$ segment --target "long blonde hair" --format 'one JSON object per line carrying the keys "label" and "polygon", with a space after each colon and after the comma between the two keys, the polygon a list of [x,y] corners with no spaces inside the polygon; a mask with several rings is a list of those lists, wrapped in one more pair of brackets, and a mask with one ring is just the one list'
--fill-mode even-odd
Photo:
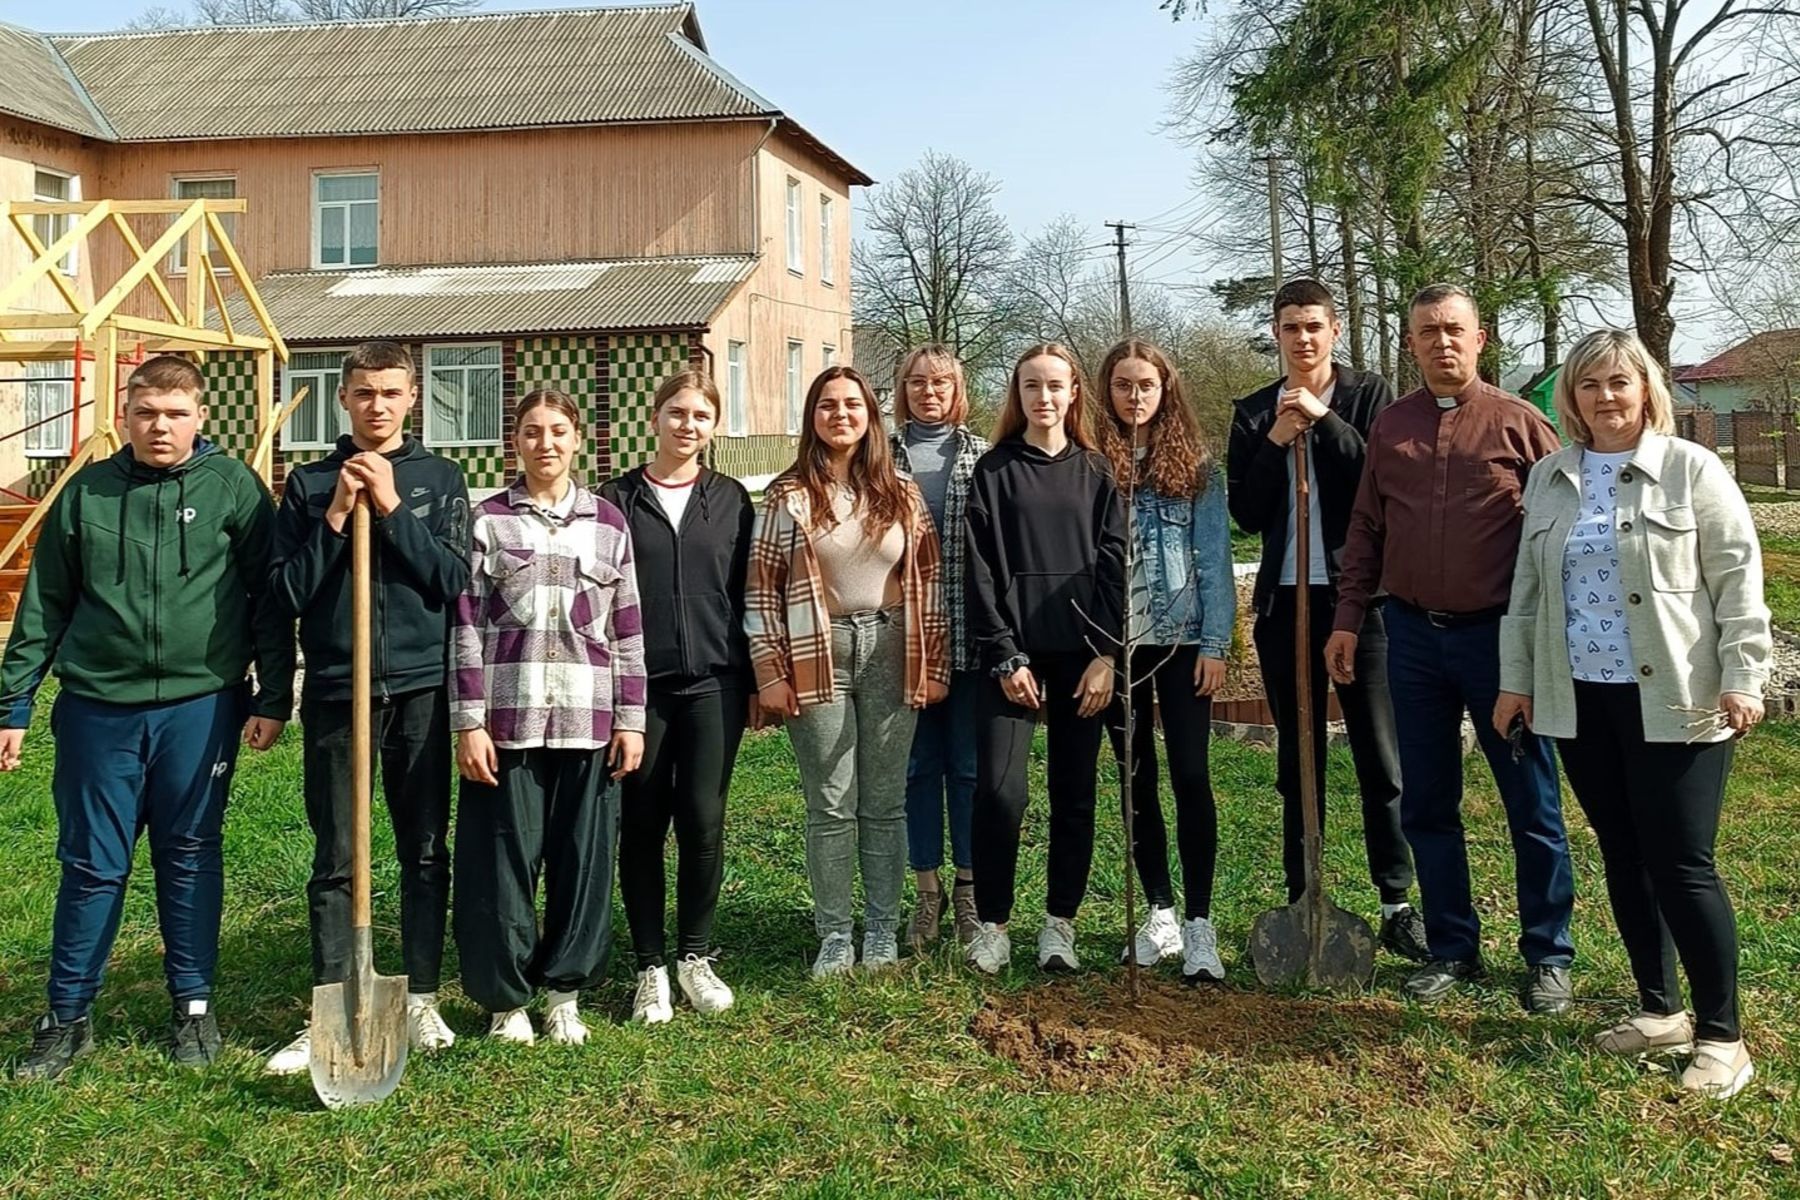
{"label": "long blonde hair", "polygon": [[1016,361],[1009,380],[1004,401],[995,425],[993,439],[996,443],[1022,433],[1029,425],[1023,410],[1020,376],[1023,365],[1036,358],[1046,356],[1060,359],[1069,365],[1072,378],[1072,393],[1071,404],[1064,418],[1064,429],[1070,440],[1083,449],[1094,451],[1097,447],[1086,408],[1089,386],[1079,359],[1073,350],[1060,343],[1046,342],[1030,346]]}

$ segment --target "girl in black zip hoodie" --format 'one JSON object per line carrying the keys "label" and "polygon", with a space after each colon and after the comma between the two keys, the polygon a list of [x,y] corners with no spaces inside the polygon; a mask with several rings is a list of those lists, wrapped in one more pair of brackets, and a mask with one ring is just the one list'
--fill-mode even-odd
{"label": "girl in black zip hoodie", "polygon": [[986,681],[978,701],[978,768],[972,827],[976,901],[983,928],[968,948],[967,959],[984,973],[998,973],[1011,959],[1007,925],[1013,904],[1020,830],[1028,799],[1026,765],[1036,720],[1042,714],[1048,727],[1050,828],[1047,916],[1037,944],[1040,969],[1076,969],[1073,921],[1085,892],[1094,842],[1096,767],[1104,714],[1111,699],[1124,602],[1124,515],[1108,461],[1096,451],[1086,415],[1087,389],[1078,360],[1067,347],[1048,343],[1028,349],[1015,365],[991,449],[977,464],[968,502],[968,619]]}
{"label": "girl in black zip hoodie", "polygon": [[644,751],[640,769],[624,778],[619,861],[620,884],[639,969],[632,1018],[654,1024],[672,1020],[670,973],[666,959],[664,846],[672,822],[678,847],[676,981],[689,1004],[704,1014],[729,1009],[735,997],[713,971],[708,947],[722,878],[722,840],[726,799],[739,742],[755,706],[743,620],[744,592],[754,515],[748,492],[739,482],[699,465],[722,411],[718,388],[706,373],[688,369],[663,382],[653,401],[656,459],[605,484],[599,492],[624,512],[631,532],[644,625],[648,694]]}

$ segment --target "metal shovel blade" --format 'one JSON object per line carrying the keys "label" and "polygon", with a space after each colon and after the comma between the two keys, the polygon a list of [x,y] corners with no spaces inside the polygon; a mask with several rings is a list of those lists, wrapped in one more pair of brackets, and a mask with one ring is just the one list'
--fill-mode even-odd
{"label": "metal shovel blade", "polygon": [[[1299,985],[1337,990],[1365,989],[1374,976],[1375,938],[1368,922],[1330,902],[1303,895],[1296,903],[1264,912],[1252,922],[1251,955],[1257,976],[1266,987]],[[1322,935],[1314,945],[1313,920],[1322,921]]]}
{"label": "metal shovel blade", "polygon": [[[329,1109],[382,1101],[394,1091],[403,1076],[409,1045],[406,1014],[407,976],[378,976],[370,972],[363,979],[316,986],[313,997],[310,1072],[316,1094]],[[358,991],[365,1002],[358,1014]]]}

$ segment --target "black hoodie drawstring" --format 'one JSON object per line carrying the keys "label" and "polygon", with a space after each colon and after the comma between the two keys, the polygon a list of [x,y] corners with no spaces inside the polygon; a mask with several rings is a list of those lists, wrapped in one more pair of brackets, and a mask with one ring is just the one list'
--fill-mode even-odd
{"label": "black hoodie drawstring", "polygon": [[183,470],[177,474],[178,490],[177,509],[176,516],[178,527],[179,557],[179,576],[185,578],[189,576],[188,549],[188,540],[187,536],[188,524],[185,500],[185,483],[187,472]]}

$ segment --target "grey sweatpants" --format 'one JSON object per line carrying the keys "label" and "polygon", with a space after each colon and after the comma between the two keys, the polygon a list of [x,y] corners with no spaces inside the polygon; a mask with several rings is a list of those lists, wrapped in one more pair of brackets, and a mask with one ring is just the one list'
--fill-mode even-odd
{"label": "grey sweatpants", "polygon": [[818,936],[853,932],[853,880],[860,860],[865,897],[865,930],[891,933],[897,931],[906,861],[905,793],[906,770],[917,714],[904,700],[905,636],[900,608],[846,615],[832,620],[832,654],[835,700],[805,708],[787,723],[807,802],[806,853]]}

